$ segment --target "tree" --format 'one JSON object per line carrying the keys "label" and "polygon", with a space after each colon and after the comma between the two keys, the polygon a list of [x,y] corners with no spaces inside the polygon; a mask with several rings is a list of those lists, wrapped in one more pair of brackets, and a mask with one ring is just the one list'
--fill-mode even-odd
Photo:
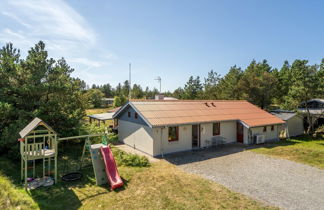
{"label": "tree", "polygon": [[257,105],[263,109],[267,108],[271,103],[273,97],[275,93],[275,88],[277,83],[277,79],[272,73],[272,69],[269,65],[265,59],[260,64],[253,60],[249,66],[248,66],[239,82],[238,87],[243,92],[242,96],[247,100]]}
{"label": "tree", "polygon": [[114,99],[114,107],[118,107],[123,106],[126,102],[126,98],[123,96],[115,96]]}
{"label": "tree", "polygon": [[229,99],[233,100],[237,100],[242,98],[242,92],[239,86],[238,87],[239,81],[240,81],[243,74],[243,72],[240,67],[232,66],[229,71],[220,81],[218,86],[219,96],[220,99],[224,99],[229,100]]}
{"label": "tree", "polygon": [[275,71],[274,73],[278,80],[278,82],[276,90],[275,97],[277,104],[281,105],[285,103],[285,97],[287,96],[291,83],[292,74],[291,67],[288,61],[285,61],[283,65],[280,70],[281,71]]}
{"label": "tree", "polygon": [[128,80],[126,80],[123,85],[122,88],[121,92],[123,96],[127,98],[129,95],[129,93],[130,85]]}
{"label": "tree", "polygon": [[200,79],[198,75],[195,79],[191,75],[188,81],[185,85],[184,90],[184,99],[196,99],[201,98],[201,96],[203,92],[203,87],[200,81]]}
{"label": "tree", "polygon": [[132,98],[134,98],[138,99],[143,98],[144,94],[142,89],[140,85],[134,84],[132,90]]}
{"label": "tree", "polygon": [[19,50],[15,49],[11,43],[5,45],[0,51],[0,109],[1,113],[0,132],[0,153],[8,153],[15,156],[18,155],[18,145],[16,142],[18,137],[18,132],[31,120],[35,117],[39,117],[50,125],[63,136],[67,135],[76,134],[82,119],[85,114],[85,108],[82,99],[82,81],[69,76],[74,71],[68,65],[63,58],[56,61],[48,56],[44,43],[40,41],[32,48],[28,52],[26,59],[21,59]]}
{"label": "tree", "polygon": [[122,87],[121,83],[117,83],[119,84],[116,86],[115,92],[115,96],[121,96],[122,94]]}
{"label": "tree", "polygon": [[220,80],[220,75],[212,70],[209,72],[208,73],[208,77],[204,79],[204,91],[203,98],[206,99],[218,99],[219,97],[219,91],[217,91],[218,87],[218,84]]}
{"label": "tree", "polygon": [[104,93],[105,97],[109,98],[112,97],[113,97],[113,93],[112,86],[108,83],[109,84],[104,84],[104,85],[100,87],[100,90]]}
{"label": "tree", "polygon": [[182,99],[185,98],[185,94],[183,89],[181,87],[177,88],[173,93],[172,96],[178,99]]}
{"label": "tree", "polygon": [[[297,109],[301,102],[305,102],[316,97],[321,95],[321,88],[323,80],[323,76],[321,79],[322,69],[317,65],[308,65],[308,60],[295,60],[292,65],[291,68],[292,73],[289,91],[287,96],[285,97],[286,101],[285,107],[291,109]],[[307,132],[308,134],[313,131],[314,119],[313,120],[307,103],[304,103],[306,110],[306,117],[308,124]]]}
{"label": "tree", "polygon": [[91,89],[85,92],[87,93],[84,94],[84,98],[87,103],[87,108],[97,108],[101,107],[102,103],[102,98],[104,97],[104,93],[98,89]]}

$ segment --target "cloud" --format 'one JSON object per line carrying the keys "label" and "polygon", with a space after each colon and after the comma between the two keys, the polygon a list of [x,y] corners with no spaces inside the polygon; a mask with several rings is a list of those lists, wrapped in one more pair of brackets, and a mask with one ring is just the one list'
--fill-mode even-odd
{"label": "cloud", "polygon": [[[15,47],[21,49],[22,56],[31,47],[40,40],[44,41],[50,57],[57,58],[65,57],[72,67],[76,69],[75,75],[80,77],[84,76],[94,78],[88,74],[95,74],[94,70],[110,65],[110,61],[116,60],[117,56],[113,53],[108,51],[100,46],[97,33],[91,26],[84,17],[62,0],[18,0],[14,1],[10,0],[4,0],[0,2],[0,44],[3,45],[11,41]],[[88,78],[81,78],[86,80]]]}
{"label": "cloud", "polygon": [[82,64],[89,67],[101,67],[107,64],[107,62],[99,61],[89,60],[91,59],[85,58],[72,58],[68,60],[71,63],[77,63]]}

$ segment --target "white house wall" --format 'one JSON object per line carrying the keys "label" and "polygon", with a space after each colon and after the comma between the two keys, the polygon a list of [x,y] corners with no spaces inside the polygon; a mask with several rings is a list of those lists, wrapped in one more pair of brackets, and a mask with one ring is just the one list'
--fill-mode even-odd
{"label": "white house wall", "polygon": [[289,136],[295,136],[302,135],[304,132],[303,121],[302,117],[296,115],[296,116],[293,117],[288,120],[287,121],[288,126]]}
{"label": "white house wall", "polygon": [[213,138],[220,139],[221,139],[226,143],[236,142],[236,121],[229,121],[227,122],[220,122],[220,135],[214,136],[213,135],[213,123],[207,123],[201,124],[201,147],[205,147],[208,146],[208,141],[212,140]]}
{"label": "white house wall", "polygon": [[153,143],[154,143],[153,139],[152,128],[149,127],[144,125],[131,122],[122,120],[118,120],[118,131],[119,141],[120,141],[128,145],[146,153],[150,155],[154,155],[153,152]]}
{"label": "white house wall", "polygon": [[[154,156],[164,154],[172,153],[182,151],[191,150],[192,148],[192,140],[191,134],[192,136],[192,129],[191,125],[181,125],[183,126],[179,126],[179,140],[177,141],[168,141],[168,129],[167,127],[163,128],[153,128],[154,147],[153,152]],[[162,132],[162,137],[161,134],[161,130]]]}
{"label": "white house wall", "polygon": [[271,141],[278,140],[279,136],[278,138],[278,125],[274,125],[274,129],[275,130],[271,131],[271,126],[266,126],[267,127],[267,131],[265,132],[263,132],[263,128],[264,126],[260,127],[256,127],[250,128],[251,132],[252,132],[252,136],[259,135],[263,135],[265,136],[265,140],[267,141]]}

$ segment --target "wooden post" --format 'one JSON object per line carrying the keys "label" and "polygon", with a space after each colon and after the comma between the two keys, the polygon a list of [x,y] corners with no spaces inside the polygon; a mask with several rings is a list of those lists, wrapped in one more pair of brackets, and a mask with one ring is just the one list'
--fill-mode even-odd
{"label": "wooden post", "polygon": [[54,143],[53,141],[55,150],[54,163],[54,173],[55,185],[57,182],[57,158],[58,152],[57,148],[58,148],[57,136],[55,133],[54,139]]}
{"label": "wooden post", "polygon": [[27,162],[27,158],[25,158],[25,175],[24,173],[25,177],[25,188],[27,188],[27,169],[28,167]]}
{"label": "wooden post", "polygon": [[23,156],[21,156],[21,182],[23,179],[23,168],[24,170],[23,166],[24,162],[23,160]]}

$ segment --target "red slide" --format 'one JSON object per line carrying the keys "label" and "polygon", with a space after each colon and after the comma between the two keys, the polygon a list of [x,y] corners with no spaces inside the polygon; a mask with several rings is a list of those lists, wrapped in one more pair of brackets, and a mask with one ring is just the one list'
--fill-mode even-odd
{"label": "red slide", "polygon": [[117,188],[123,186],[123,182],[120,176],[119,175],[117,168],[116,163],[111,150],[109,146],[104,146],[106,147],[101,147],[101,154],[102,154],[105,165],[105,166],[107,177],[110,183],[111,187],[112,190]]}

